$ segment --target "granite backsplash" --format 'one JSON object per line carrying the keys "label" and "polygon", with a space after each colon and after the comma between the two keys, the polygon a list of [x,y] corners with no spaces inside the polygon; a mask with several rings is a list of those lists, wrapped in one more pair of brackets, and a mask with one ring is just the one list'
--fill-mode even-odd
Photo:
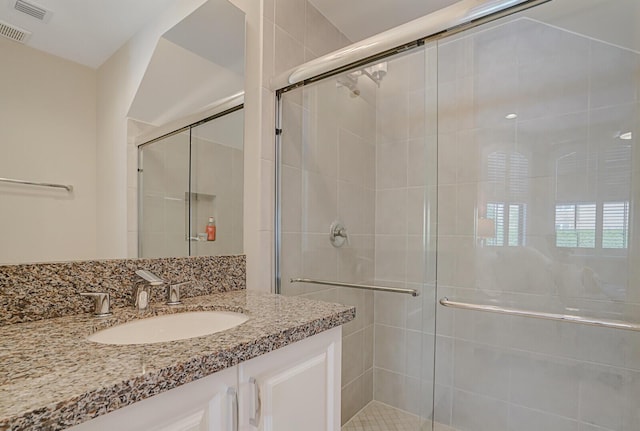
{"label": "granite backsplash", "polygon": [[[93,309],[93,300],[80,296],[80,292],[105,292],[110,294],[112,307],[121,307],[132,306],[132,293],[135,285],[143,280],[134,273],[139,269],[148,270],[160,277],[166,282],[173,283],[192,282],[181,288],[181,296],[186,298],[242,289],[246,289],[246,259],[244,255],[236,256],[211,256],[145,259],[126,259],[8,265],[0,266],[0,326],[82,313],[90,313]],[[164,285],[152,289],[151,302],[163,301],[165,293]]]}

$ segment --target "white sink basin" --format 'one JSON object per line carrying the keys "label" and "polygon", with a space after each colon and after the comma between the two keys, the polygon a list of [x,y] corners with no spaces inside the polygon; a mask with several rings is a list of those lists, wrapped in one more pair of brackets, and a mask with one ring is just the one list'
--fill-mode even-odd
{"label": "white sink basin", "polygon": [[96,332],[87,338],[91,341],[104,344],[126,345],[135,344],[147,344],[187,339],[211,334],[229,329],[248,321],[248,317],[240,313],[219,311],[198,311],[196,312],[187,312],[158,316],[143,319],[129,322]]}

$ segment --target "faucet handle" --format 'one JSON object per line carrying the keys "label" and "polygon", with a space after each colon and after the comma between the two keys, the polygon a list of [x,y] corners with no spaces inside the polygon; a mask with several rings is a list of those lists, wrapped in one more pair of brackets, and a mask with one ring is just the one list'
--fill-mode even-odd
{"label": "faucet handle", "polygon": [[167,296],[167,300],[166,305],[178,305],[182,303],[181,298],[180,291],[180,287],[192,283],[189,281],[185,281],[187,282],[183,282],[175,284],[171,284],[167,285],[166,292]]}
{"label": "faucet handle", "polygon": [[90,297],[94,298],[94,317],[102,317],[109,316],[113,313],[110,312],[110,296],[108,293],[100,292],[84,292],[79,295]]}
{"label": "faucet handle", "polygon": [[141,269],[135,271],[136,274],[148,282],[151,286],[161,285],[165,283],[164,280],[149,271]]}
{"label": "faucet handle", "polygon": [[331,224],[330,229],[330,242],[334,247],[338,248],[343,246],[345,242],[350,246],[349,236],[346,228],[340,221],[336,220]]}

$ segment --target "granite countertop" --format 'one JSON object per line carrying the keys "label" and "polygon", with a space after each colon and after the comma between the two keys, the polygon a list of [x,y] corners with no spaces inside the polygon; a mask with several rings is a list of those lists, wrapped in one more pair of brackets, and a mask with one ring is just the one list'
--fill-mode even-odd
{"label": "granite countertop", "polygon": [[239,326],[219,333],[183,340],[142,345],[104,345],[87,341],[86,337],[96,330],[134,319],[140,318],[132,307],[113,310],[113,317],[95,319],[90,313],[9,325],[0,327],[0,431],[35,429],[45,431],[61,430],[200,378],[260,355],[348,322],[356,316],[354,307],[308,300],[301,298],[240,290],[186,299],[181,306],[156,306],[143,317],[186,311],[205,310],[226,310],[246,313],[251,319]]}

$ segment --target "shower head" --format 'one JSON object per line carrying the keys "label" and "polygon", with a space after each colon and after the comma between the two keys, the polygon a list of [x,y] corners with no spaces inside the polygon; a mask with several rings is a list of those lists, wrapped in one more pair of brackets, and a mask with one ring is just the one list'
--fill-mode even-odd
{"label": "shower head", "polygon": [[365,72],[379,85],[380,82],[384,77],[387,73],[387,62],[381,62],[383,63],[376,64],[372,66],[365,68]]}
{"label": "shower head", "polygon": [[375,82],[378,87],[379,87],[382,80],[387,74],[387,62],[383,62],[364,68],[361,72]]}
{"label": "shower head", "polygon": [[387,75],[387,62],[382,62],[360,69],[355,69],[341,76],[337,80],[337,86],[342,86],[348,88],[350,91],[350,96],[353,98],[358,97],[361,93],[358,87],[358,81],[361,76],[365,76],[370,79],[379,87],[382,80]]}
{"label": "shower head", "polygon": [[358,79],[356,74],[351,73],[338,77],[336,86],[340,87],[341,86],[347,88],[350,92],[350,97],[355,98],[360,95],[360,91],[357,86]]}

